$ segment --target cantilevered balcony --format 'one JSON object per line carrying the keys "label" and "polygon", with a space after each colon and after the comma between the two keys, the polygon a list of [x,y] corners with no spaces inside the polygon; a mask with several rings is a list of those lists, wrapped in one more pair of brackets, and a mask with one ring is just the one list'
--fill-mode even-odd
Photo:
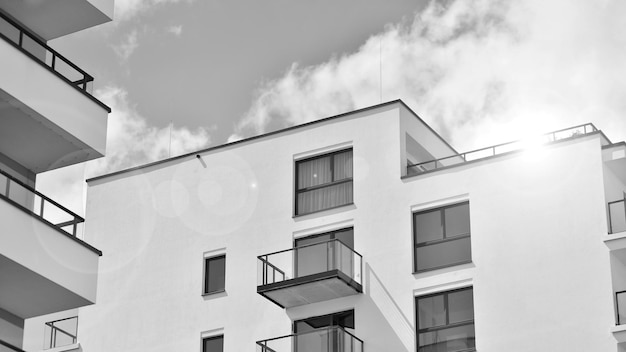
{"label": "cantilevered balcony", "polygon": [[110,111],[109,107],[91,95],[91,86],[94,78],[11,18],[0,12],[0,56],[3,60],[0,69],[0,150],[8,157],[35,173],[41,172],[69,165],[103,156],[105,148],[107,116]]}
{"label": "cantilevered balcony", "polygon": [[303,333],[295,334],[259,341],[257,341],[257,352],[363,352],[363,341],[341,327],[335,326],[333,327],[323,328]]}
{"label": "cantilevered balcony", "polygon": [[[522,150],[526,148],[573,138],[593,133],[601,133],[593,124],[589,123],[543,134],[531,140],[520,140],[491,146],[463,153],[453,155],[446,157],[407,165],[407,176],[412,176],[462,164],[468,162],[488,158],[507,153]],[[603,136],[603,146],[610,143],[607,138]]]}
{"label": "cantilevered balcony", "polygon": [[101,252],[76,237],[78,226],[83,222],[82,218],[54,201],[4,172],[0,171],[0,299],[3,309],[21,318],[27,318],[80,307],[95,303],[98,260]]}
{"label": "cantilevered balcony", "polygon": [[287,308],[362,293],[361,273],[362,269],[362,256],[337,239],[332,240],[303,246],[263,255],[258,257],[258,281],[257,292],[283,308]]}

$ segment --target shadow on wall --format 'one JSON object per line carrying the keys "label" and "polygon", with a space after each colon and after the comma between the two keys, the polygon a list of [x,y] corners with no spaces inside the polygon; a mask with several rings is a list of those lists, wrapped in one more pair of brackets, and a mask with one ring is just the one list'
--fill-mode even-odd
{"label": "shadow on wall", "polygon": [[[367,311],[377,312],[386,320],[391,331],[403,345],[402,351],[413,351],[415,344],[415,328],[412,324],[410,319],[406,317],[399,305],[395,301],[378,276],[374,271],[369,264],[365,264],[365,275],[366,279],[365,286],[365,294],[369,299],[368,304],[372,303],[372,309]],[[372,331],[373,334],[386,333],[380,329],[377,331]],[[396,347],[387,350],[400,351]],[[382,321],[379,316],[378,319],[370,321]],[[388,346],[379,346],[382,347],[390,347]],[[381,327],[382,324],[376,327]]]}

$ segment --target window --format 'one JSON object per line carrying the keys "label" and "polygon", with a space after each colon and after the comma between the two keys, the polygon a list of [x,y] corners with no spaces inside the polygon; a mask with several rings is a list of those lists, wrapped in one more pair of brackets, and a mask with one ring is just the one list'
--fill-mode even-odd
{"label": "window", "polygon": [[473,306],[473,291],[472,287],[424,296],[416,297],[416,313],[418,341],[417,352],[456,352],[475,351],[474,311]]}
{"label": "window", "polygon": [[353,170],[352,149],[351,149],[318,156],[296,162],[296,188],[295,215],[302,215],[353,203]]}
{"label": "window", "polygon": [[[353,334],[355,325],[354,310],[342,312],[300,320],[293,323],[293,329],[295,334],[299,334],[294,338],[294,351],[321,351],[328,352],[351,351],[356,351],[355,342],[351,337],[345,335],[339,328]],[[353,350],[348,346],[353,346]]]}
{"label": "window", "polygon": [[338,326],[348,330],[354,333],[354,310],[347,311],[330,314],[322,316],[318,316],[296,321],[293,324],[293,330],[295,334],[304,333],[328,327]]}
{"label": "window", "polygon": [[219,335],[219,336],[215,336],[209,337],[203,339],[203,352],[223,352],[224,335]]}
{"label": "window", "polygon": [[205,258],[205,265],[204,290],[204,294],[210,294],[219,292],[223,292],[225,289],[225,255],[215,257]]}
{"label": "window", "polygon": [[462,203],[443,207],[413,214],[414,240],[414,272],[421,272],[471,262],[470,226],[469,211],[469,202]]}

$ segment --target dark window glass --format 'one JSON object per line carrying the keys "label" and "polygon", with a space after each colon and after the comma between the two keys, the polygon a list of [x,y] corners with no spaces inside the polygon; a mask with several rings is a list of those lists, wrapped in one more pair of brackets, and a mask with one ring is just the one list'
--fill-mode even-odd
{"label": "dark window glass", "polygon": [[222,334],[221,336],[217,336],[205,338],[203,340],[203,352],[223,352],[223,347],[224,337]]}
{"label": "dark window glass", "polygon": [[296,215],[300,215],[353,203],[353,190],[352,179],[353,173],[352,150],[346,150],[295,162],[296,164]]}
{"label": "dark window glass", "polygon": [[218,256],[220,257],[205,258],[205,274],[204,293],[207,294],[224,291],[225,287],[225,256]]}
{"label": "dark window glass", "polygon": [[418,352],[440,352],[475,351],[473,288],[466,288],[416,298],[418,332]]}
{"label": "dark window glass", "polygon": [[294,334],[302,333],[328,327],[339,326],[348,330],[354,330],[354,309],[349,311],[346,311],[327,315],[314,317],[296,321],[294,323]]}
{"label": "dark window glass", "polygon": [[469,217],[469,202],[453,205],[417,213],[414,214],[414,241],[415,245],[414,258],[414,271],[418,272],[430,270],[471,262],[470,222]]}

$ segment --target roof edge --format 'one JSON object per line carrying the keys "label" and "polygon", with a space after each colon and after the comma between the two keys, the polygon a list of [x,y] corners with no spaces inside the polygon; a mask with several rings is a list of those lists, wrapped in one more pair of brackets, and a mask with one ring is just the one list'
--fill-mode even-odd
{"label": "roof edge", "polygon": [[197,154],[214,151],[220,149],[239,145],[248,142],[272,136],[321,123],[351,115],[390,106],[397,104],[405,108],[430,130],[437,137],[450,148],[458,154],[458,152],[443,138],[436,132],[424,121],[405,103],[400,98],[386,102],[369,106],[359,109],[346,112],[312,121],[278,130],[265,133],[232,142],[206,148],[164,159],[105,174],[87,179],[87,183],[139,170],[153,166],[189,157]]}

